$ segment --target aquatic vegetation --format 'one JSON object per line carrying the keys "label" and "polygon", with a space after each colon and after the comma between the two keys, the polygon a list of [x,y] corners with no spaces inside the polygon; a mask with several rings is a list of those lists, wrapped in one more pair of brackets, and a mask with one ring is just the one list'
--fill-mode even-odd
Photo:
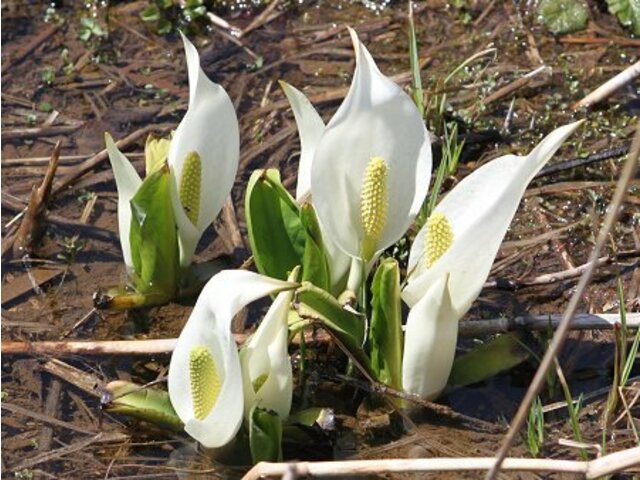
{"label": "aquatic vegetation", "polygon": [[[253,257],[259,273],[228,269],[213,276],[203,288],[173,352],[168,377],[169,399],[186,432],[208,449],[229,445],[244,424],[254,462],[280,459],[283,424],[292,408],[293,376],[288,350],[289,336],[318,325],[331,333],[361,372],[392,388],[432,400],[444,390],[453,367],[459,322],[477,298],[527,185],[582,122],[577,122],[555,129],[526,156],[506,155],[475,169],[438,203],[429,200],[428,215],[412,243],[405,280],[396,259],[381,254],[405,235],[424,206],[431,173],[431,143],[422,115],[409,95],[381,72],[353,29],[349,29],[357,62],[349,91],[335,115],[326,125],[302,92],[285,83],[280,83],[290,102],[300,134],[302,148],[295,199],[283,186],[277,169],[255,171],[249,180],[245,198],[245,214]],[[107,144],[119,191],[119,217],[124,258],[139,291],[146,293],[145,286],[170,291],[190,264],[197,242],[211,219],[216,216],[230,190],[238,163],[238,126],[231,102],[222,88],[209,80],[200,69],[196,49],[184,38],[189,73],[190,107],[171,139],[151,139],[146,146],[147,178],[143,181],[107,136]],[[276,296],[258,327],[239,352],[230,325],[237,311],[267,294]],[[458,145],[441,170],[454,168],[461,150]],[[410,308],[403,332],[402,301]],[[484,372],[474,369],[472,378],[483,378]]]}
{"label": "aquatic vegetation", "polygon": [[[283,309],[288,297],[286,291],[295,288],[298,284],[277,280],[248,271],[231,270],[221,272],[213,277],[204,288],[179,338],[171,359],[168,377],[168,386],[171,402],[187,433],[208,448],[220,447],[231,441],[240,427],[244,412],[264,402],[267,408],[276,408],[284,417],[288,412],[290,401],[290,376],[283,381],[284,358],[278,344],[273,345],[275,352],[267,352],[267,362],[263,357],[256,360],[265,362],[257,366],[251,358],[265,354],[264,339],[271,340],[279,334],[282,321]],[[248,344],[244,353],[245,377],[252,385],[255,395],[246,397],[247,407],[243,401],[243,376],[240,357],[231,330],[231,323],[236,313],[250,303],[262,297],[284,291],[284,296],[278,296],[255,338]],[[251,375],[262,369],[255,378]]]}
{"label": "aquatic vegetation", "polygon": [[[414,240],[410,253],[407,284],[403,291],[403,299],[411,308],[406,325],[403,367],[403,385],[408,391],[432,398],[445,387],[454,357],[457,334],[457,322],[468,310],[478,295],[489,273],[492,263],[527,185],[535,175],[549,160],[566,139],[583,122],[576,122],[553,131],[527,156],[508,155],[491,161],[476,170],[460,182],[436,207]],[[439,368],[426,369],[424,365],[435,365]]]}
{"label": "aquatic vegetation", "polygon": [[147,176],[143,181],[127,158],[120,152],[110,136],[106,134],[106,143],[118,190],[118,226],[125,265],[132,277],[135,289],[146,296],[135,303],[135,306],[166,302],[175,296],[179,287],[187,282],[184,270],[189,267],[198,242],[204,231],[219,212],[234,182],[239,159],[239,136],[236,114],[230,99],[222,87],[209,80],[200,67],[198,53],[189,40],[183,36],[188,71],[190,95],[187,112],[170,139],[150,139],[145,147]]}

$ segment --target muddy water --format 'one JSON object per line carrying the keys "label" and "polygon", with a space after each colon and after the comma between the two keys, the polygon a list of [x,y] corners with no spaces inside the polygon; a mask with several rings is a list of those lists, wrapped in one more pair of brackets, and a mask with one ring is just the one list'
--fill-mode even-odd
{"label": "muddy water", "polygon": [[[3,131],[45,126],[51,109],[61,112],[53,125],[81,125],[74,132],[56,136],[20,136],[2,143],[2,192],[25,201],[33,184],[41,180],[54,140],[62,140],[61,177],[101,148],[105,130],[119,139],[151,123],[164,133],[175,127],[186,107],[187,91],[181,49],[176,35],[161,36],[138,18],[146,2],[60,3],[55,10],[32,15],[15,2],[3,5],[3,61],[12,61],[10,70],[3,68]],[[637,59],[637,49],[614,40],[610,45],[565,43],[548,35],[527,13],[508,5],[474,2],[471,7],[457,8],[440,1],[416,7],[416,20],[425,89],[431,99],[440,94],[442,78],[477,51],[493,46],[496,52],[462,70],[449,87],[445,119],[459,122],[462,135],[481,133],[483,141],[468,141],[457,176],[444,183],[448,189],[478,164],[506,152],[525,152],[554,126],[570,120],[569,104]],[[300,3],[274,12],[278,15],[237,42],[207,24],[194,24],[193,36],[201,53],[205,72],[228,89],[240,116],[244,167],[232,192],[240,232],[245,233],[242,203],[244,184],[253,168],[280,167],[287,185],[293,186],[299,149],[296,135],[276,136],[294,122],[274,81],[283,78],[318,100],[319,113],[328,120],[340,101],[339,91],[348,85],[354,62],[343,24],[354,25],[385,73],[408,82],[405,4],[369,1]],[[25,291],[3,307],[2,340],[121,339],[177,337],[190,311],[189,305],[172,305],[129,314],[92,311],[92,294],[99,288],[120,284],[125,278],[117,235],[115,187],[107,165],[102,164],[52,200],[48,208],[53,215],[77,221],[85,210],[94,231],[50,222],[43,238],[29,258],[3,257],[3,288]],[[306,383],[297,385],[295,401],[298,406],[330,406],[336,417],[331,429],[311,431],[285,449],[290,458],[318,459],[490,455],[500,440],[503,424],[511,417],[536,368],[535,358],[483,383],[449,392],[440,400],[453,414],[418,411],[404,417],[388,408],[368,406],[367,394],[338,379],[346,364],[337,350],[322,344],[310,360]],[[195,450],[184,437],[99,412],[99,399],[69,383],[42,370],[49,358],[26,356],[2,358],[2,400],[32,412],[42,412],[89,432],[123,433],[127,440],[90,444],[77,455],[62,456],[17,470],[53,472],[72,478],[103,478],[150,474],[176,476],[166,468],[212,468],[211,460]],[[529,239],[552,229],[575,225],[558,238],[574,265],[585,262],[621,164],[616,158],[545,177],[533,183],[541,192],[526,197],[506,241]],[[637,93],[624,90],[590,115],[588,125],[555,162],[617,147],[626,143],[637,111]],[[610,332],[574,333],[561,359],[574,396],[611,385],[613,348]],[[87,434],[68,428],[53,428],[51,441],[45,435],[48,425],[14,411],[2,411],[3,464],[8,471],[40,453],[83,441]],[[576,282],[567,282],[513,292],[485,290],[468,318],[489,318],[530,313],[561,313]],[[125,378],[143,384],[165,376],[168,357],[150,358],[65,358],[95,383]],[[637,255],[618,267],[603,268],[585,296],[583,311],[617,311],[615,275],[620,273],[630,309],[638,292]],[[525,279],[568,268],[554,244],[534,241],[515,261],[505,263],[498,276]],[[216,258],[237,267],[250,255],[244,245],[222,241],[228,230],[220,221],[203,238],[196,258],[202,261]],[[479,108],[479,100],[535,68],[541,60],[553,67],[552,74],[487,107]],[[638,250],[638,218],[633,203],[626,206],[611,246],[619,251]],[[571,438],[564,409],[550,414],[545,454],[576,458],[576,450],[556,447],[556,438]],[[598,442],[602,394],[584,409],[581,418],[585,441]],[[218,12],[237,28],[247,27],[262,8],[240,2]],[[12,60],[48,26],[43,17],[66,22],[21,60]],[[610,16],[595,10],[596,23],[613,39],[627,38]],[[61,274],[36,289],[29,287],[36,272],[53,265]],[[539,355],[545,340],[540,334],[527,340],[527,346]],[[489,338],[460,340],[461,354]],[[237,323],[239,329],[254,322],[260,312],[255,309]],[[544,394],[544,403],[562,399],[557,387]],[[3,226],[13,218],[15,211],[5,206],[3,195]],[[138,160],[144,144],[141,140],[127,149]],[[96,20],[87,40],[82,17]],[[620,448],[629,440],[625,428],[619,428]],[[224,477],[240,476],[240,470],[217,470]],[[544,193],[543,188],[561,182],[567,186]],[[497,261],[514,253],[506,244]],[[508,129],[504,124],[514,98]],[[570,188],[588,180],[590,187]],[[527,453],[522,444],[513,453]]]}

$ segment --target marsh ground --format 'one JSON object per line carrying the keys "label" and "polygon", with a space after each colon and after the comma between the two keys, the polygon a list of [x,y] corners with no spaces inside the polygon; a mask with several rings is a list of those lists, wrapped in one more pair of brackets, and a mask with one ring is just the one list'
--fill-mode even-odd
{"label": "marsh ground", "polygon": [[[188,89],[181,43],[175,34],[160,35],[139,17],[149,2],[88,2],[60,2],[54,10],[39,2],[2,2],[2,209],[3,233],[2,288],[2,341],[146,339],[178,336],[191,307],[171,304],[136,315],[93,311],[92,294],[99,288],[121,283],[125,277],[117,234],[115,184],[105,159],[86,171],[85,162],[103,149],[104,131],[118,139],[142,131],[125,149],[141,168],[145,133],[169,133],[186,110]],[[457,173],[444,181],[444,192],[480,164],[505,152],[526,153],[545,133],[575,117],[570,105],[638,59],[640,40],[631,38],[599,2],[590,2],[591,19],[587,30],[555,38],[536,22],[536,15],[514,2],[473,1],[460,8],[436,1],[416,5],[415,17],[423,82],[428,99],[447,93],[444,121],[457,122],[465,144]],[[222,27],[200,22],[190,35],[200,50],[204,70],[227,89],[237,109],[241,131],[241,166],[232,195],[234,208],[206,234],[196,257],[238,267],[248,256],[242,202],[246,181],[254,168],[279,167],[288,188],[295,184],[299,144],[292,115],[276,80],[283,79],[303,90],[328,120],[346,92],[354,62],[345,24],[354,26],[384,72],[403,85],[410,85],[406,3],[385,5],[320,1],[291,5],[281,2],[265,14],[263,7],[215,10],[239,29],[256,26],[238,40]],[[169,478],[241,476],[243,469],[218,466],[196,451],[186,437],[101,411],[97,385],[119,378],[145,383],[165,376],[169,357],[20,355],[2,356],[2,470],[7,478]],[[541,275],[570,270],[585,263],[615,184],[639,111],[638,84],[632,83],[589,111],[577,114],[588,122],[551,162],[564,168],[533,181],[496,261],[492,277],[523,282],[517,290],[486,288],[468,318],[561,313],[579,277],[533,286],[525,284]],[[335,429],[315,432],[304,442],[287,447],[289,458],[321,459],[492,455],[536,368],[535,355],[511,371],[476,385],[448,392],[441,400],[450,410],[414,412],[412,428],[397,413],[364,403],[365,394],[339,378],[342,354],[322,343],[311,356],[305,384],[297,386],[295,403],[329,407],[335,410]],[[573,332],[560,360],[574,397],[590,394],[579,415],[585,443],[601,444],[603,407],[613,380],[614,334],[609,331]],[[636,180],[605,254],[612,260],[600,267],[582,302],[581,312],[619,312],[616,278],[621,278],[627,311],[638,311],[640,284],[639,184]],[[28,256],[5,251],[19,223],[11,220],[26,204],[33,185],[42,181],[54,143],[63,142],[56,182],[73,179],[52,197],[43,238]],[[558,439],[573,439],[565,408],[546,414],[546,437],[541,454],[553,458],[578,458],[577,448],[558,445]],[[608,449],[615,450],[635,444],[629,416],[639,417],[636,403],[609,428]],[[542,65],[551,67],[526,85],[492,99],[493,94]],[[487,48],[496,49],[470,64],[444,86],[443,79],[466,59]],[[595,154],[603,159],[568,169],[563,162]],[[536,353],[542,349],[545,335],[531,334],[526,342]],[[563,400],[558,387],[545,392],[544,404]],[[250,327],[255,310],[235,322],[238,332]],[[461,352],[488,338],[464,338],[459,345]],[[441,135],[442,119],[429,117],[432,128]],[[528,455],[523,441],[512,454]]]}

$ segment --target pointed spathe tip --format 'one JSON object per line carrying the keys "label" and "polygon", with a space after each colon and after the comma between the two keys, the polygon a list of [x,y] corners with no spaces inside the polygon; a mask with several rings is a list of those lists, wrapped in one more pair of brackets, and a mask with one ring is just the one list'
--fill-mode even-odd
{"label": "pointed spathe tip", "polygon": [[356,59],[358,59],[362,45],[357,33],[352,27],[348,26],[346,27],[350,35],[355,53],[356,53]]}

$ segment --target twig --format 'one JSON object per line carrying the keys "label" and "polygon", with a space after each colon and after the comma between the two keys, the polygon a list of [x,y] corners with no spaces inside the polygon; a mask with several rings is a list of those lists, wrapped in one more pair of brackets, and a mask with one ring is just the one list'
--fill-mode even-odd
{"label": "twig", "polygon": [[232,35],[236,36],[240,35],[241,31],[240,29],[230,24],[229,22],[215,14],[209,11],[205,14],[211,23],[229,31]]}
{"label": "twig", "polygon": [[100,397],[99,388],[102,383],[100,379],[90,373],[83,371],[64,362],[58,359],[50,359],[41,366],[42,371],[46,372],[76,387],[89,395],[96,397]]}
{"label": "twig", "polygon": [[22,139],[26,139],[62,135],[66,135],[74,132],[82,126],[80,123],[76,125],[68,125],[50,126],[26,128],[20,128],[9,130],[4,129],[1,133],[1,137],[3,141]]}
{"label": "twig", "polygon": [[[77,355],[98,356],[102,355],[125,356],[137,355],[142,356],[148,356],[172,353],[178,338],[167,339],[81,341],[44,341],[38,342],[2,341],[0,348],[2,355],[22,355],[27,354],[60,356]],[[535,315],[537,316],[516,317],[512,319],[500,318],[485,320],[473,320],[459,322],[459,333],[463,336],[471,336],[486,335],[522,329],[527,330],[542,330],[559,327],[562,317],[558,315]],[[620,322],[619,314],[577,314],[571,328],[578,330],[604,330],[613,329],[615,324]],[[640,328],[640,313],[627,313],[627,327],[632,328]],[[247,336],[243,334],[234,334],[237,345],[243,344]],[[324,341],[329,337],[314,338],[311,333],[306,341]],[[298,342],[299,338],[295,337],[292,342]]]}
{"label": "twig", "polygon": [[491,480],[495,479],[511,446],[527,417],[531,404],[544,384],[547,373],[558,353],[562,348],[578,306],[595,270],[596,262],[620,213],[620,207],[628,190],[628,186],[636,171],[640,154],[640,123],[639,121],[630,152],[610,205],[602,227],[599,232],[595,245],[590,255],[589,267],[585,270],[567,307],[560,324],[518,409],[496,457],[494,464],[487,474],[486,479]]}
{"label": "twig", "polygon": [[[55,418],[58,408],[62,386],[61,382],[56,379],[52,379],[48,389],[44,411],[44,414]],[[53,429],[49,426],[44,426],[40,434],[38,447],[38,451],[43,452],[50,450],[53,434]]]}
{"label": "twig", "polygon": [[[552,328],[556,328],[561,324],[562,315],[536,315],[534,316],[481,320],[462,321],[459,325],[459,335],[464,336],[470,336],[489,335],[517,330],[534,331],[542,331]],[[620,323],[620,314],[577,314],[571,326],[572,330],[608,330],[613,329],[615,325]],[[627,324],[629,328],[640,328],[640,313],[627,313]]]}
{"label": "twig", "polygon": [[26,210],[24,217],[16,234],[13,238],[13,255],[20,256],[26,253],[30,253],[38,239],[45,213],[50,197],[53,180],[57,169],[61,146],[61,142],[57,141],[51,156],[49,166],[40,187],[33,186],[29,203]]}
{"label": "twig", "polygon": [[[441,416],[445,416],[453,420],[461,421],[486,432],[504,432],[504,428],[488,422],[459,413],[447,406],[428,401],[418,395],[397,390],[374,380],[365,381],[357,378],[338,374],[336,378],[360,389],[372,393],[376,393],[380,395],[389,396],[404,400],[420,406]],[[332,378],[328,376],[324,378],[331,380]]]}
{"label": "twig", "polygon": [[584,37],[564,36],[559,39],[560,43],[575,44],[587,44],[585,45],[593,44],[616,45],[620,46],[639,47],[640,45],[640,39],[617,37],[606,38],[598,37]]}
{"label": "twig", "polygon": [[[595,188],[614,187],[617,183],[610,181],[570,181],[568,182],[560,182],[541,186],[541,187],[532,188],[527,190],[524,195],[527,198],[540,195],[551,194],[565,194],[568,192],[576,190],[582,190],[590,188]],[[629,183],[629,187],[640,185],[640,181],[634,180]]]}
{"label": "twig", "polygon": [[55,33],[62,25],[58,23],[53,23],[39,34],[31,39],[28,43],[21,48],[13,55],[9,59],[3,63],[1,69],[6,74],[9,68],[15,65]]}
{"label": "twig", "polygon": [[60,356],[77,355],[112,355],[116,356],[123,355],[139,355],[143,356],[165,354],[172,352],[177,342],[177,338],[169,339],[145,340],[90,341],[53,341],[33,342],[3,341],[1,348],[2,354],[23,354]]}
{"label": "twig", "polygon": [[485,106],[509,95],[519,89],[529,84],[533,79],[535,77],[541,73],[550,71],[550,67],[543,65],[499,89],[493,93],[484,98],[482,102]]}
{"label": "twig", "polygon": [[272,13],[277,7],[279,3],[279,0],[272,0],[264,10],[259,15],[255,17],[253,21],[239,33],[238,37],[242,37],[246,35],[250,32],[256,29],[273,20],[283,14],[287,10],[282,10],[281,12],[271,15]]}
{"label": "twig", "polygon": [[582,167],[594,163],[610,159],[619,157],[625,154],[629,151],[629,145],[627,145],[602,151],[588,156],[584,158],[580,158],[561,162],[545,167],[534,177],[536,179],[570,169]]}
{"label": "twig", "polygon": [[616,91],[635,79],[636,77],[640,76],[640,61],[638,61],[621,72],[606,82],[581,100],[575,103],[572,107],[573,111],[581,108],[587,108],[606,99],[607,98]]}
{"label": "twig", "polygon": [[[582,394],[582,400],[585,405],[589,401],[598,397],[608,395],[612,389],[609,385],[605,387],[601,388]],[[542,411],[545,413],[556,411],[560,409],[566,408],[568,404],[567,401],[560,401],[549,404],[543,406]],[[628,380],[631,382],[640,381],[640,377],[633,377]],[[577,404],[577,400],[575,400],[571,403]]]}
{"label": "twig", "polygon": [[56,418],[33,411],[8,402],[1,402],[0,407],[3,409],[18,415],[22,415],[33,419],[42,422],[55,426],[87,434],[93,434],[97,432],[77,425],[76,424],[56,419]]}
{"label": "twig", "polygon": [[70,445],[46,452],[24,460],[11,469],[15,471],[19,471],[30,468],[41,463],[57,459],[70,454],[81,451],[95,443],[108,443],[121,442],[130,438],[126,435],[118,432],[100,432],[100,433],[73,443]]}
{"label": "twig", "polygon": [[[313,477],[356,476],[387,473],[432,472],[454,472],[487,470],[492,466],[494,459],[490,457],[480,457],[478,458],[437,458],[360,460],[325,462],[258,463],[244,476],[242,480],[256,480],[266,477],[281,477],[288,472],[294,472],[294,477]],[[504,460],[504,469],[510,471],[573,473],[581,474],[588,479],[623,471],[638,464],[640,456],[640,446],[608,455],[588,462],[567,460],[515,458],[509,458]]]}
{"label": "twig", "polygon": [[[49,213],[47,213],[47,223],[53,224],[64,229],[81,231],[86,235],[104,241],[119,243],[119,238],[115,233],[97,226],[83,223],[77,220],[69,219]],[[25,205],[22,200],[2,192],[2,207],[15,212],[23,212],[25,209]],[[5,247],[6,238],[3,242],[3,247]]]}
{"label": "twig", "polygon": [[[74,171],[68,174],[55,184],[53,190],[53,195],[55,196],[67,188],[86,173],[94,169],[108,158],[108,154],[106,149],[105,149],[94,155],[75,167]],[[155,129],[155,125],[148,125],[135,131],[126,137],[116,142],[116,146],[121,150],[136,142],[141,138]]]}
{"label": "twig", "polygon": [[638,256],[640,252],[635,251],[629,252],[620,252],[619,254],[610,256],[604,256],[573,268],[553,273],[541,275],[530,280],[512,280],[502,279],[486,282],[482,288],[497,288],[507,290],[516,290],[520,288],[550,284],[573,278],[576,278],[583,274],[586,270],[599,267],[613,262],[618,258],[633,257]]}

